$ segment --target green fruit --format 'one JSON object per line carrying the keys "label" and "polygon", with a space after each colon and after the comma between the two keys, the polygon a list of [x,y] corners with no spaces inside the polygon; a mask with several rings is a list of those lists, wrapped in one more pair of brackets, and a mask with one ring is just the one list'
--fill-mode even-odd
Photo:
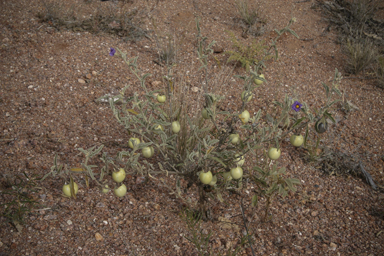
{"label": "green fruit", "polygon": [[281,153],[281,152],[280,148],[278,151],[277,148],[270,148],[268,151],[268,155],[270,159],[275,160],[276,160],[280,157]]}
{"label": "green fruit", "polygon": [[212,181],[213,177],[211,171],[209,171],[205,173],[202,171],[201,170],[199,177],[202,183],[204,184],[208,184]]}
{"label": "green fruit", "polygon": [[114,189],[114,194],[118,197],[122,197],[127,193],[127,189],[125,185],[123,184],[118,188]]}
{"label": "green fruit", "polygon": [[243,172],[242,168],[238,166],[239,167],[233,168],[231,169],[230,173],[233,179],[239,179],[243,176]]}
{"label": "green fruit", "polygon": [[207,109],[204,108],[201,113],[203,118],[205,119],[209,119],[211,117],[209,117]]}
{"label": "green fruit", "polygon": [[153,147],[146,147],[142,149],[142,153],[144,157],[149,158],[150,158],[154,155],[154,151]]}
{"label": "green fruit", "polygon": [[217,182],[217,177],[215,174],[212,178],[211,182],[208,184],[211,186],[215,185]]}
{"label": "green fruit", "polygon": [[236,157],[235,162],[237,165],[238,166],[243,166],[243,165],[245,161],[245,159],[244,155],[242,156],[239,155],[241,154],[236,154],[235,157]]}
{"label": "green fruit", "polygon": [[158,134],[162,131],[164,131],[164,129],[162,125],[158,124],[157,124],[154,129],[156,131],[154,132]]}
{"label": "green fruit", "polygon": [[303,144],[304,140],[303,136],[301,135],[293,135],[290,137],[290,141],[292,145],[296,147],[300,147]]}
{"label": "green fruit", "polygon": [[105,194],[109,192],[110,190],[108,185],[104,185],[106,186],[102,187],[101,192]]}
{"label": "green fruit", "polygon": [[229,140],[231,143],[237,145],[235,144],[239,144],[240,140],[239,134],[230,134],[229,139]]}
{"label": "green fruit", "polygon": [[[65,196],[70,197],[71,197],[71,193],[70,184],[65,184],[62,189],[63,192]],[[74,194],[76,195],[78,192],[78,187],[77,183],[74,182]]]}
{"label": "green fruit", "polygon": [[160,103],[164,103],[166,100],[166,96],[164,95],[160,95],[160,93],[157,97],[158,102]]}
{"label": "green fruit", "polygon": [[126,175],[125,170],[122,168],[120,168],[118,172],[112,172],[112,178],[115,182],[119,182],[118,183],[123,181],[125,179]]}
{"label": "green fruit", "polygon": [[140,139],[136,138],[130,138],[128,144],[129,147],[133,149],[135,144],[137,147],[140,143]]}
{"label": "green fruit", "polygon": [[[243,91],[241,95],[241,97],[242,101],[247,102],[249,102],[252,98],[252,93],[250,92]],[[247,96],[245,99],[245,95],[247,94]]]}
{"label": "green fruit", "polygon": [[173,123],[172,121],[172,132],[174,133],[178,133],[180,130],[181,129],[180,124],[178,121],[174,121]]}
{"label": "green fruit", "polygon": [[239,116],[239,117],[241,120],[243,124],[248,123],[250,117],[250,113],[246,110],[244,110]]}
{"label": "green fruit", "polygon": [[[262,80],[256,79],[254,80],[257,85],[260,85],[264,82]],[[260,75],[258,76],[264,78],[265,78],[263,74],[262,74]]]}
{"label": "green fruit", "polygon": [[225,172],[224,174],[223,172],[223,177],[225,181],[229,181],[232,180],[232,177],[230,172]]}

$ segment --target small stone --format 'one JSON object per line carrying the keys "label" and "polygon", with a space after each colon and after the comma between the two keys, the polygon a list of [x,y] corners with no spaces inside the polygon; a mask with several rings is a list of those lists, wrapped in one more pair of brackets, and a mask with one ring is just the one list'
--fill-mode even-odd
{"label": "small stone", "polygon": [[313,233],[314,236],[318,236],[319,235],[319,231],[315,230]]}
{"label": "small stone", "polygon": [[335,243],[331,242],[330,245],[330,249],[332,250],[336,250],[337,246]]}
{"label": "small stone", "polygon": [[84,79],[78,79],[78,82],[81,84],[85,84],[86,83]]}
{"label": "small stone", "polygon": [[105,204],[101,202],[97,203],[96,207],[98,208],[102,208],[105,207]]}
{"label": "small stone", "polygon": [[95,76],[97,76],[97,72],[96,71],[92,71],[92,75]]}
{"label": "small stone", "polygon": [[199,90],[199,88],[195,86],[194,88],[193,86],[191,90],[194,92],[198,92]]}
{"label": "small stone", "polygon": [[87,79],[91,79],[92,77],[92,75],[91,74],[87,74],[86,77]]}
{"label": "small stone", "polygon": [[312,211],[311,216],[314,217],[318,215],[318,211]]}
{"label": "small stone", "polygon": [[68,225],[72,225],[73,224],[71,220],[68,220],[67,223]]}
{"label": "small stone", "polygon": [[151,84],[154,86],[158,86],[161,85],[161,81],[153,81]]}
{"label": "small stone", "polygon": [[102,241],[103,239],[102,235],[99,233],[95,233],[95,237],[97,241]]}
{"label": "small stone", "polygon": [[217,45],[213,46],[213,52],[216,53],[222,53],[224,50],[224,48],[219,46],[215,46]]}
{"label": "small stone", "polygon": [[146,179],[144,176],[140,176],[138,177],[137,177],[136,181],[136,185],[138,185],[143,183],[147,180]]}

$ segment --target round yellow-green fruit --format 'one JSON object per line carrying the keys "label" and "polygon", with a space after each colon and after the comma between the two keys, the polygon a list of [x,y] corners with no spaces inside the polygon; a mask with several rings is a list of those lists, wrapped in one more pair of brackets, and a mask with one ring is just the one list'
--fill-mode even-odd
{"label": "round yellow-green fruit", "polygon": [[246,110],[244,110],[239,116],[239,117],[241,120],[243,124],[248,123],[250,117],[250,113]]}
{"label": "round yellow-green fruit", "polygon": [[250,92],[248,92],[246,99],[245,96],[247,92],[245,91],[243,91],[241,95],[241,97],[242,101],[247,102],[249,102],[252,98],[252,93]]}
{"label": "round yellow-green fruit", "polygon": [[303,136],[301,135],[293,135],[290,137],[290,141],[292,145],[296,147],[300,147],[303,144],[304,140]]}
{"label": "round yellow-green fruit", "polygon": [[235,144],[239,144],[240,140],[239,134],[230,134],[229,136],[229,140],[231,143],[237,145]]}
{"label": "round yellow-green fruit", "polygon": [[281,153],[281,152],[280,148],[278,151],[277,148],[270,148],[268,151],[268,155],[270,159],[275,160],[276,160],[280,157]]}
{"label": "round yellow-green fruit", "polygon": [[120,168],[119,171],[115,172],[112,172],[112,179],[116,182],[118,183],[121,182],[125,179],[126,175],[125,170],[122,168]]}
{"label": "round yellow-green fruit", "polygon": [[127,188],[123,183],[121,186],[115,189],[114,188],[114,193],[117,197],[121,197],[125,196],[125,195],[127,192]]}
{"label": "round yellow-green fruit", "polygon": [[180,131],[181,127],[179,122],[177,121],[173,121],[172,124],[172,132],[174,133],[178,133]]}
{"label": "round yellow-green fruit", "polygon": [[237,166],[237,167],[231,169],[230,173],[233,179],[240,179],[243,175],[243,171],[241,167]]}
{"label": "round yellow-green fruit", "polygon": [[136,138],[130,138],[128,144],[129,147],[133,149],[135,144],[137,147],[140,143],[140,139]]}
{"label": "round yellow-green fruit", "polygon": [[[257,85],[261,85],[263,82],[264,81],[255,78],[255,80],[254,80]],[[264,78],[265,78],[263,74],[262,74],[260,75],[258,76]]]}
{"label": "round yellow-green fruit", "polygon": [[203,118],[205,119],[209,119],[210,118],[208,114],[208,112],[206,108],[204,108],[201,113]]}
{"label": "round yellow-green fruit", "polygon": [[203,184],[208,184],[212,181],[213,177],[211,171],[209,171],[205,173],[206,172],[201,171],[199,176],[200,180]]}
{"label": "round yellow-green fruit", "polygon": [[147,158],[151,158],[154,154],[154,150],[153,147],[144,147],[142,150],[142,152],[143,156]]}
{"label": "round yellow-green fruit", "polygon": [[244,162],[245,162],[245,158],[243,154],[243,156],[240,156],[240,154],[236,154],[235,157],[236,157],[235,162],[237,166],[243,166]]}
{"label": "round yellow-green fruit", "polygon": [[105,186],[101,188],[101,192],[105,194],[109,192],[110,190],[108,185],[105,185]]}
{"label": "round yellow-green fruit", "polygon": [[[65,196],[70,197],[71,197],[71,195],[70,184],[65,184],[62,189],[63,192]],[[76,195],[78,191],[78,186],[76,182],[74,182],[74,194]]]}
{"label": "round yellow-green fruit", "polygon": [[166,96],[164,95],[159,95],[161,94],[157,95],[157,101],[160,103],[164,103],[166,100]]}
{"label": "round yellow-green fruit", "polygon": [[211,182],[208,184],[212,186],[216,184],[217,182],[217,177],[215,174],[212,178]]}
{"label": "round yellow-green fruit", "polygon": [[157,124],[154,129],[155,131],[155,133],[161,133],[159,132],[164,131],[164,129],[162,125],[158,124]]}

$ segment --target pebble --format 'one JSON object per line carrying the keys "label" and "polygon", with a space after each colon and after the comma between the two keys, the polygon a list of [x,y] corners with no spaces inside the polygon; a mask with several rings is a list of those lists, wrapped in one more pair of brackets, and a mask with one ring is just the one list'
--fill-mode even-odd
{"label": "pebble", "polygon": [[153,81],[151,84],[156,87],[157,86],[161,84],[161,81]]}
{"label": "pebble", "polygon": [[78,79],[78,82],[81,84],[85,84],[86,83],[84,79]]}
{"label": "pebble", "polygon": [[95,233],[95,237],[97,241],[102,241],[103,239],[102,235],[99,233]]}
{"label": "pebble", "polygon": [[97,72],[96,71],[92,71],[92,75],[95,76],[97,75]]}
{"label": "pebble", "polygon": [[70,220],[68,220],[67,223],[68,225],[72,225],[72,221]]}
{"label": "pebble", "polygon": [[318,211],[312,211],[311,216],[314,217],[318,215]]}
{"label": "pebble", "polygon": [[86,77],[87,79],[91,79],[92,77],[92,75],[91,74],[87,74]]}
{"label": "pebble", "polygon": [[330,245],[330,249],[332,250],[336,250],[337,246],[335,243],[331,242]]}

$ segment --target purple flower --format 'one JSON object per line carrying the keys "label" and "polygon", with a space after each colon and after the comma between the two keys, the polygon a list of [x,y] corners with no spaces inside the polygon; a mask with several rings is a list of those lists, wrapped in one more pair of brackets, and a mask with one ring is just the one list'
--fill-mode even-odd
{"label": "purple flower", "polygon": [[302,109],[302,104],[300,102],[296,101],[295,101],[292,106],[291,108],[295,111],[297,112],[300,111],[301,107]]}
{"label": "purple flower", "polygon": [[109,54],[110,56],[114,56],[114,55],[116,52],[117,51],[113,48],[110,48],[110,53]]}

